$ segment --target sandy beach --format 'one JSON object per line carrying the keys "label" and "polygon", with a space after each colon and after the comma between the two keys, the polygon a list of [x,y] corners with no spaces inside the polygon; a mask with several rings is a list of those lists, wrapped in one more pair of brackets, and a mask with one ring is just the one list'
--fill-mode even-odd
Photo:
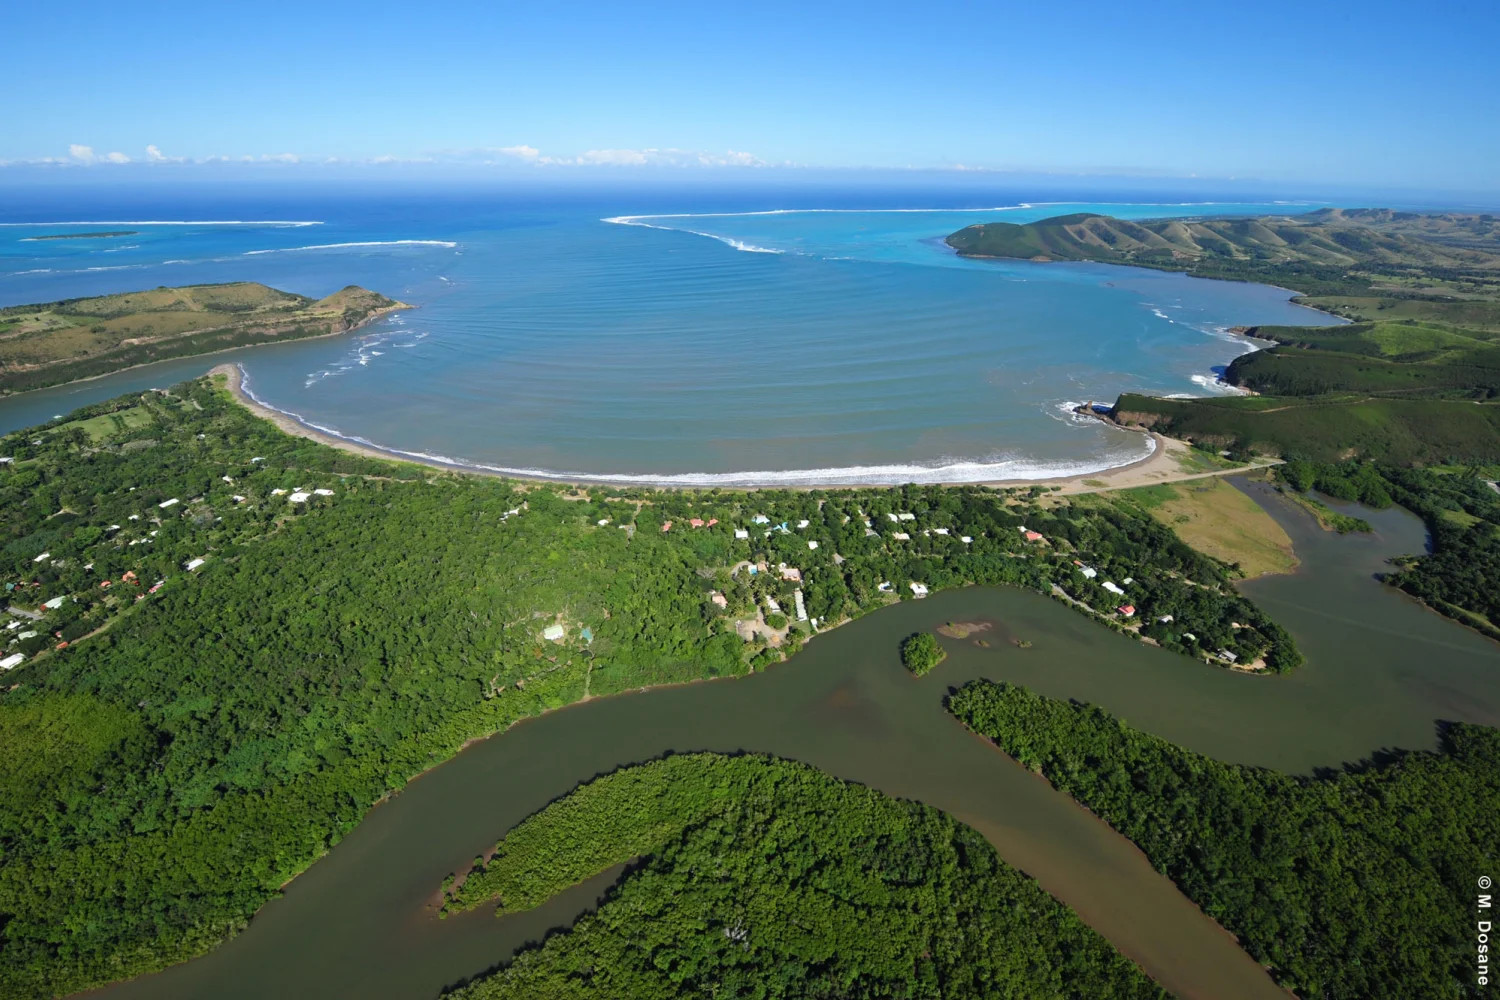
{"label": "sandy beach", "polygon": [[[1208,471],[1191,471],[1198,467],[1186,460],[1192,448],[1187,442],[1146,431],[1140,431],[1151,436],[1156,446],[1150,455],[1135,462],[1107,470],[1051,479],[1006,480],[972,484],[951,483],[943,485],[981,485],[999,488],[1042,486],[1058,487],[1063,494],[1090,493],[1205,478],[1256,470],[1276,462],[1269,461],[1233,468]],[[220,364],[209,371],[208,375],[225,377],[227,388],[239,403],[257,415],[271,422],[284,432],[348,452],[382,460],[420,465],[451,473],[586,486],[603,485],[585,478],[556,479],[518,475],[415,459],[366,446],[314,429],[286,414],[258,403],[243,389],[241,371],[236,364]],[[839,483],[823,485],[745,487],[745,488],[842,489],[890,487],[889,483],[854,484]],[[666,486],[656,488],[689,489],[696,487]]]}

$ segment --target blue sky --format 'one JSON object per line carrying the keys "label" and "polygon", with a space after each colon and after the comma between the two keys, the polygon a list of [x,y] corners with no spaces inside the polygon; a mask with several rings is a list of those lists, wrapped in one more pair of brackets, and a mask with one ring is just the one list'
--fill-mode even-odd
{"label": "blue sky", "polygon": [[211,170],[213,157],[303,171],[329,170],[328,160],[367,170],[576,171],[675,169],[914,168],[1255,179],[1290,184],[1382,186],[1431,192],[1500,190],[1499,6],[1492,3],[1036,3],[684,4],[304,3],[8,3],[0,17],[5,46],[0,154],[4,172],[57,172],[118,178],[148,170]]}

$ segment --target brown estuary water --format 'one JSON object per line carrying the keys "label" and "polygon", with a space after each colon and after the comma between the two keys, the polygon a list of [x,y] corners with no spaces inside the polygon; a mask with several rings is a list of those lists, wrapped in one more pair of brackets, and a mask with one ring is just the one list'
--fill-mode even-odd
{"label": "brown estuary water", "polygon": [[[1251,581],[1243,589],[1293,631],[1309,662],[1290,678],[1254,677],[1212,668],[1114,634],[1051,600],[1019,590],[970,588],[896,606],[818,638],[793,660],[752,678],[663,689],[589,702],[530,720],[479,744],[409,785],[260,912],[247,931],[202,959],[96,993],[113,999],[166,998],[354,997],[423,1000],[508,958],[517,948],[574,919],[607,889],[616,872],[576,887],[534,911],[497,920],[488,909],[440,922],[435,913],[437,886],[524,817],[591,776],[675,750],[763,751],[804,761],[836,775],[935,806],[984,833],[1007,862],[1027,872],[1181,999],[1287,997],[1226,932],[1204,915],[1127,840],[954,721],[942,708],[947,691],[974,677],[1002,678],[1050,695],[1096,702],[1142,728],[1221,759],[1304,773],[1361,760],[1382,749],[1435,747],[1438,719],[1500,724],[1500,647],[1423,609],[1374,579],[1391,555],[1422,551],[1422,524],[1402,510],[1363,513],[1377,527],[1373,536],[1333,536],[1265,488],[1243,485],[1286,527],[1303,562],[1297,574]],[[980,618],[998,622],[986,649],[964,640],[942,639],[950,658],[921,681],[903,671],[896,652],[900,637],[950,621]]]}

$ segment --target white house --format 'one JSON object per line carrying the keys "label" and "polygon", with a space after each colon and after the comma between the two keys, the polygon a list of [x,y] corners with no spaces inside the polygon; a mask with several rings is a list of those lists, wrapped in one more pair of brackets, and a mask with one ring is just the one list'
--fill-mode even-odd
{"label": "white house", "polygon": [[757,514],[752,517],[752,523],[757,524],[766,524],[770,523],[770,518],[762,514]]}
{"label": "white house", "polygon": [[972,536],[965,535],[960,537],[961,542],[965,544],[971,544],[973,540]]}
{"label": "white house", "polygon": [[810,550],[814,550],[818,549],[819,545],[818,541],[812,540],[814,541],[808,541],[807,545]]}
{"label": "white house", "polygon": [[181,501],[177,498],[172,498],[158,504],[159,508],[163,509],[168,508],[179,503]]}
{"label": "white house", "polygon": [[799,621],[804,621],[808,620],[808,616],[805,607],[802,590],[798,589],[794,591],[794,600],[797,617]]}
{"label": "white house", "polygon": [[749,531],[746,529],[734,529],[734,537],[737,539],[749,539]]}
{"label": "white house", "polygon": [[889,581],[878,583],[877,590],[882,593],[889,593],[895,591],[893,586]]}
{"label": "white house", "polygon": [[323,488],[318,488],[313,491],[314,495],[323,496],[334,496],[334,490]]}
{"label": "white house", "polygon": [[940,527],[932,529],[934,533],[945,536],[949,534],[949,529]]}
{"label": "white house", "polygon": [[49,600],[43,603],[43,607],[54,610],[61,607],[66,597],[60,595]]}
{"label": "white house", "polygon": [[901,540],[905,541],[910,539],[909,533],[903,532],[893,532],[892,537],[897,540]]}
{"label": "white house", "polygon": [[1122,588],[1110,581],[1105,581],[1102,585],[1104,589],[1116,595],[1122,595],[1126,592]]}
{"label": "white house", "polygon": [[186,570],[193,571],[205,563],[205,559],[201,557],[195,557],[184,564]]}
{"label": "white house", "polygon": [[1163,624],[1170,623],[1174,621],[1174,616],[1170,614],[1158,617],[1158,622]]}
{"label": "white house", "polygon": [[564,636],[565,632],[564,626],[560,624],[553,624],[546,627],[543,632],[543,639],[555,642],[561,641]]}
{"label": "white house", "polygon": [[927,596],[929,592],[927,586],[923,584],[912,581],[909,585],[915,597],[919,598],[923,598]]}
{"label": "white house", "polygon": [[898,515],[901,521],[914,521],[916,518],[916,514],[904,512]]}
{"label": "white house", "polygon": [[892,522],[896,522],[900,520],[897,514],[887,512],[886,517]]}
{"label": "white house", "polygon": [[811,522],[807,519],[800,519],[797,525],[798,529],[804,529],[808,527]]}
{"label": "white house", "polygon": [[303,491],[298,491],[291,494],[288,498],[289,503],[301,503],[305,502],[309,499],[311,494]]}
{"label": "white house", "polygon": [[1080,571],[1083,576],[1087,579],[1094,579],[1097,575],[1097,571],[1091,567],[1082,567]]}
{"label": "white house", "polygon": [[26,658],[24,654],[20,653],[15,653],[0,660],[0,669],[7,670],[12,669],[22,663]]}
{"label": "white house", "polygon": [[43,552],[33,559],[33,563],[39,563],[50,558],[50,552]]}

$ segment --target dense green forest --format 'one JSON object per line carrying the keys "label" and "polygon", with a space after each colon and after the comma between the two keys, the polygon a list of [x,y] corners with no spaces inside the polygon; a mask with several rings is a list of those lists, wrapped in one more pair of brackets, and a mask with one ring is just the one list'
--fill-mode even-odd
{"label": "dense green forest", "polygon": [[533,907],[568,885],[631,859],[639,859],[596,912],[517,957],[502,969],[451,994],[464,1000],[575,998],[666,1000],[706,997],[845,998],[989,997],[1022,1000],[1164,997],[1164,991],[1034,882],[1002,862],[981,835],[930,807],[894,799],[795,763],[764,757],[693,754],[630,767],[592,781],[519,824],[498,844],[495,855],[452,892],[451,908],[470,908],[498,898],[501,913]]}
{"label": "dense green forest", "polygon": [[1457,723],[1444,730],[1444,753],[1399,753],[1360,767],[1307,778],[1219,762],[1133,728],[1098,708],[1047,698],[1013,686],[978,680],[951,696],[950,709],[960,720],[1085,805],[1142,848],[1155,866],[1232,933],[1285,985],[1302,996],[1344,1000],[1455,1000],[1475,996],[1474,887],[1478,876],[1492,872],[1500,836],[1500,731]]}
{"label": "dense green forest", "polygon": [[[789,655],[818,630],[910,595],[910,581],[936,589],[980,582],[1106,596],[1078,567],[1085,561],[1122,582],[1141,609],[1174,607],[1207,646],[1178,647],[1201,656],[1225,643],[1286,670],[1299,658],[1287,635],[1231,587],[1232,570],[1192,550],[1143,512],[1065,504],[1041,490],[919,487],[840,491],[693,492],[598,490],[455,475],[352,455],[280,433],[204,379],[163,392],[124,397],[0,440],[0,574],[17,614],[4,632],[5,654],[27,658],[6,674],[0,714],[8,755],[0,775],[0,996],[47,996],[158,968],[203,952],[243,927],[256,909],[353,827],[373,803],[474,738],[591,694],[751,671]],[[790,609],[800,588],[808,614],[774,644],[759,627],[768,596]],[[1046,536],[1027,542],[1023,524]]]}

